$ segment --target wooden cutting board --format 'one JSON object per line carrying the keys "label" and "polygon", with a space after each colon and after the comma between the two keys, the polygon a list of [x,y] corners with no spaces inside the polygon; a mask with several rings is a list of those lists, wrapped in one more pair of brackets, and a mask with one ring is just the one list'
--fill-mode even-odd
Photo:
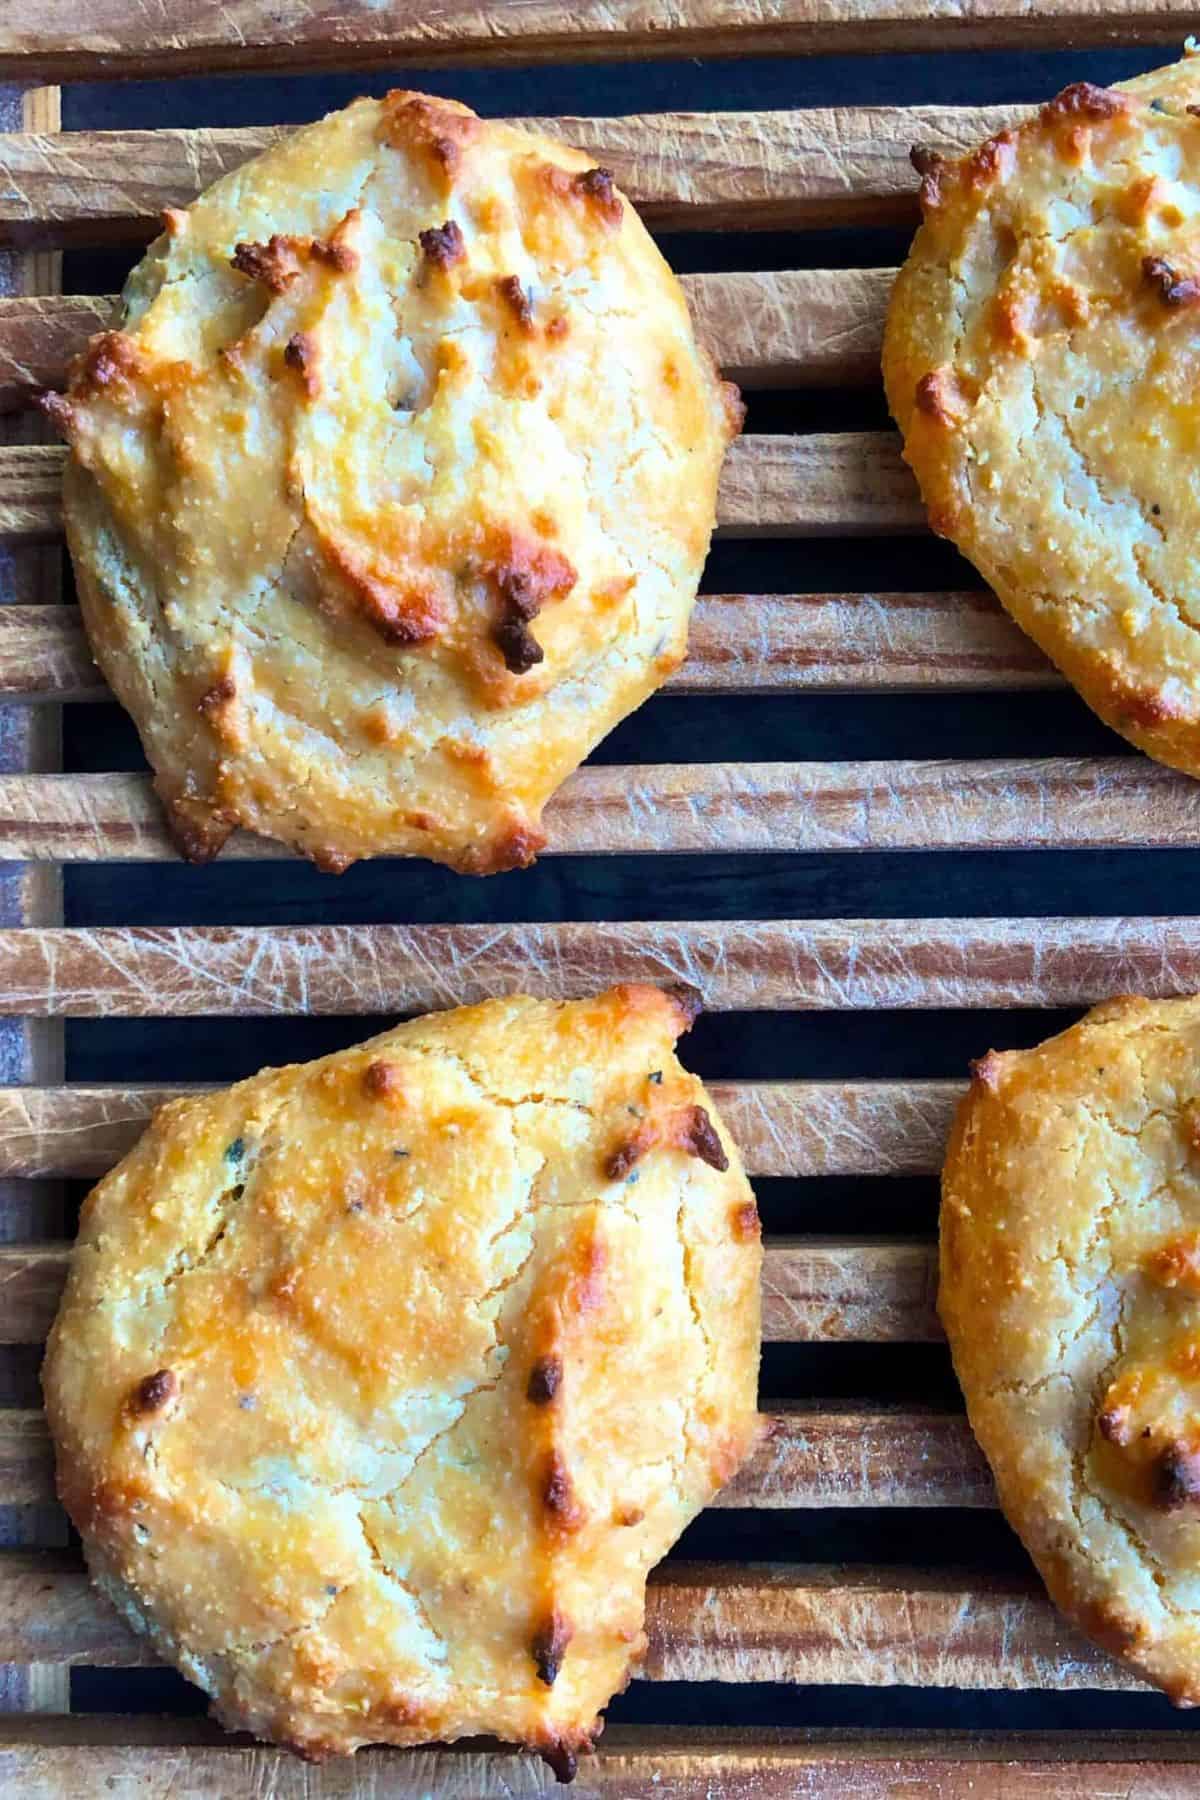
{"label": "wooden cutting board", "polygon": [[[1045,1010],[1079,1007],[1121,988],[1164,994],[1200,988],[1200,921],[1188,915],[1192,864],[1177,857],[1161,905],[1146,861],[1136,913],[1108,918],[1117,888],[1073,875],[1074,917],[1047,881],[1030,903],[967,919],[937,885],[958,853],[1041,850],[1187,852],[1200,842],[1200,786],[1112,747],[967,571],[936,551],[877,398],[879,337],[895,259],[915,215],[910,144],[960,149],[1024,109],[962,103],[721,109],[725,64],[714,65],[711,108],[543,120],[597,155],[672,242],[703,337],[751,399],[751,428],[729,457],[720,497],[721,540],[696,615],[690,660],[619,746],[645,744],[645,756],[593,762],[554,801],[544,868],[488,887],[383,871],[315,887],[276,847],[242,837],[228,847],[240,871],[176,872],[145,777],[129,761],[59,573],[61,455],[21,413],[31,384],[52,384],[113,304],[105,295],[61,293],[59,251],[144,243],[160,212],[263,147],[278,126],[191,123],[189,87],[179,122],[145,126],[148,91],[113,89],[118,129],[59,132],[57,88],[32,90],[0,139],[0,246],[8,246],[0,336],[0,859],[0,1197],[0,1646],[0,1792],[18,1795],[539,1795],[550,1779],[538,1763],[505,1751],[363,1752],[347,1767],[316,1771],[179,1718],[73,1713],[69,1670],[142,1665],[148,1654],[89,1590],[55,1501],[33,1370],[63,1279],[74,1194],[125,1150],[169,1084],[127,1073],[171,1044],[176,1081],[242,1074],[256,1034],[237,1021],[326,1020],[349,1040],[372,1019],[514,989],[576,995],[622,978],[687,981],[719,1021],[696,1045],[767,1203],[764,1317],[769,1354],[771,1439],[720,1502],[738,1560],[672,1559],[655,1575],[639,1723],[613,1726],[579,1774],[579,1794],[756,1795],[1184,1796],[1198,1781],[1190,1737],[1161,1731],[809,1731],[780,1686],[768,1729],[668,1727],[668,1683],[797,1684],[806,1689],[1111,1690],[1101,1723],[1137,1684],[1060,1622],[1018,1560],[997,1563],[991,1482],[959,1409],[893,1393],[883,1358],[944,1357],[933,1307],[932,1185],[960,1080],[948,1070],[880,1073],[888,1040],[930,1043],[947,1015],[979,1011],[977,1051],[1000,1029],[1028,1042]],[[22,83],[419,66],[452,87],[459,71],[689,57],[1080,48],[1063,81],[1093,72],[1086,47],[1178,46],[1192,15],[1131,0],[931,0],[671,0],[442,0],[418,9],[368,0],[184,0],[135,10],[122,0],[25,0],[0,22],[0,77]],[[801,756],[759,758],[711,728],[743,694],[784,709],[801,744],[825,702],[921,706],[931,722],[1021,704],[1087,753],[870,754]],[[946,1510],[957,1568],[764,1558],[790,1513],[893,1518]],[[898,852],[897,917],[787,917],[790,874],[809,899],[855,852],[871,870]],[[820,1371],[874,1347],[880,1392],[819,1392]],[[699,761],[656,758],[653,720],[688,707]],[[860,582],[858,542],[892,544],[893,582]],[[856,1183],[889,1229],[868,1234],[845,1223]],[[606,869],[632,867],[621,915],[603,919]],[[745,266],[728,270],[714,232],[738,233]],[[815,1017],[803,1068],[788,1064],[806,1013]],[[878,1013],[880,1045],[855,1022]],[[152,922],[177,903],[185,922]]]}

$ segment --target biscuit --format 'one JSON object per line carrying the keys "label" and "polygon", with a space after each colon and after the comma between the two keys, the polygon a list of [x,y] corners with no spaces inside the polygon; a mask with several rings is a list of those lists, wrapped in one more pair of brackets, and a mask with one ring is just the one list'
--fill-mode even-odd
{"label": "biscuit", "polygon": [[630,204],[587,155],[441,100],[400,92],[360,101],[283,140],[176,212],[126,285],[122,328],[97,335],[73,367],[67,394],[44,401],[72,448],[65,485],[65,519],[86,626],[101,670],[137,725],[178,845],[194,861],[213,857],[235,825],[278,838],[334,871],[370,854],[420,854],[476,874],[528,864],[543,845],[542,806],[593,746],[683,660],[690,614],[714,521],[719,464],[741,420],[740,402],[696,345],[682,291]]}
{"label": "biscuit", "polygon": [[958,161],[916,151],[924,220],[894,291],[885,332],[884,373],[888,399],[935,529],[968,555],[1005,606],[1102,719],[1148,753],[1191,774],[1200,774],[1200,584],[1194,550],[1200,509],[1200,58],[1183,62],[1108,90],[1079,82],[1043,108],[1031,122],[1003,132]]}
{"label": "biscuit", "polygon": [[1093,1010],[1083,1021],[1033,1050],[989,1055],[979,1063],[954,1125],[943,1180],[939,1306],[974,1431],[992,1467],[1004,1512],[1030,1551],[1055,1601],[1088,1633],[1183,1706],[1200,1702],[1200,1110],[1200,998],[1164,1002],[1122,998]]}
{"label": "biscuit", "polygon": [[570,1005],[512,998],[414,1021],[347,1051],[163,1106],[136,1148],[89,1196],[43,1375],[61,1499],[80,1532],[93,1576],[129,1623],[210,1695],[220,1720],[319,1756],[382,1740],[403,1746],[485,1732],[538,1749],[565,1774],[644,1651],[645,1576],[755,1442],[761,1245],[751,1189],[703,1085],[679,1065],[672,1046],[692,1015],[677,999],[633,986]]}

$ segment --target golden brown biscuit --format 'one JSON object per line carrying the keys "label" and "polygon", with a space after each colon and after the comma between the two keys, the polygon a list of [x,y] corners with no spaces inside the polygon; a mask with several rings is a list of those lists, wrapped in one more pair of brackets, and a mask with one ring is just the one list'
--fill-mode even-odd
{"label": "golden brown biscuit", "polygon": [[672,1045],[692,1015],[667,994],[632,986],[580,1004],[507,999],[411,1022],[349,1051],[164,1106],[139,1144],[90,1195],[43,1375],[62,1500],[81,1533],[93,1576],[127,1619],[209,1694],[222,1721],[318,1754],[487,1733],[526,1743],[567,1769],[642,1653],[645,1576],[755,1441],[761,1251],[752,1192],[701,1083],[678,1065]]}
{"label": "golden brown biscuit", "polygon": [[1200,1700],[1200,1000],[1120,999],[1093,1010],[1082,1022],[1031,1051],[987,1055],[978,1065],[953,1129],[943,1180],[940,1308],[974,1429],[994,1472],[1003,1509],[1033,1556],[1056,1602],[1090,1634],[1182,1705]]}
{"label": "golden brown biscuit", "polygon": [[1200,588],[1195,551],[1200,517],[1200,58],[1107,89],[1076,83],[1022,127],[1003,132],[958,162],[919,153],[924,221],[894,291],[885,334],[884,369],[888,398],[936,531],[950,538],[973,561],[1004,604],[1104,720],[1154,757],[1200,775]]}
{"label": "golden brown biscuit", "polygon": [[195,861],[213,856],[236,825],[281,839],[333,870],[367,854],[422,854],[478,874],[526,864],[543,845],[542,805],[597,741],[677,667],[714,519],[719,461],[740,420],[740,402],[696,346],[682,291],[631,206],[586,155],[440,100],[399,91],[322,119],[221,180],[185,212],[175,212],[126,287],[123,329],[99,334],[74,366],[68,396],[46,402],[70,441],[65,517],[86,624],[101,668],[136,722],[179,845]]}

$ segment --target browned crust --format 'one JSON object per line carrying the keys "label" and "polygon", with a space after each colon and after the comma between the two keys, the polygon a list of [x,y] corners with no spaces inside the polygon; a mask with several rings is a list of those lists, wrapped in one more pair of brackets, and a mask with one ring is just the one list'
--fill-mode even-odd
{"label": "browned crust", "polygon": [[695,1104],[688,1110],[679,1143],[680,1147],[719,1172],[726,1172],[729,1167],[728,1157],[707,1111],[700,1104]]}
{"label": "browned crust", "polygon": [[923,178],[929,176],[942,166],[947,160],[944,154],[931,146],[919,143],[911,146],[909,153],[910,163],[916,173]]}
{"label": "browned crust", "polygon": [[1174,309],[1193,304],[1200,299],[1200,279],[1194,276],[1181,276],[1166,259],[1154,256],[1146,256],[1141,265],[1143,278],[1154,290],[1165,307]]}
{"label": "browned crust", "polygon": [[167,828],[171,839],[185,860],[196,865],[203,865],[214,860],[239,820],[206,803],[182,797],[171,797],[164,800]]}
{"label": "browned crust", "polygon": [[515,275],[509,275],[496,279],[496,290],[505,306],[515,319],[518,328],[524,335],[532,335],[535,329],[533,307],[529,294]]}
{"label": "browned crust", "polygon": [[203,716],[207,717],[217,712],[237,696],[236,682],[233,676],[227,673],[205,691],[196,703],[196,710]]}
{"label": "browned crust", "polygon": [[236,245],[230,264],[236,271],[265,286],[275,296],[284,293],[301,274],[306,260],[314,260],[342,273],[348,273],[358,267],[358,254],[342,235],[345,228],[356,216],[352,211],[329,240],[275,233],[266,243],[242,242]]}
{"label": "browned crust", "polygon": [[971,1062],[969,1066],[972,1081],[993,1094],[999,1090],[1004,1066],[1002,1054],[990,1049],[984,1056]]}
{"label": "browned crust", "polygon": [[460,873],[483,876],[531,866],[545,846],[548,838],[535,821],[528,819],[506,823],[485,846],[465,849],[455,865]]}
{"label": "browned crust", "polygon": [[621,1142],[607,1157],[603,1166],[604,1175],[608,1180],[617,1181],[625,1180],[640,1160],[657,1143],[657,1132],[653,1124],[647,1123],[636,1132]]}
{"label": "browned crust", "polygon": [[415,151],[422,155],[429,171],[446,191],[452,187],[468,146],[481,134],[481,121],[469,108],[405,90],[393,90],[384,97],[380,138],[392,149]]}
{"label": "browned crust", "polygon": [[460,228],[454,220],[448,218],[442,226],[421,231],[417,236],[425,262],[428,267],[443,273],[466,259],[466,245]]}
{"label": "browned crust", "polygon": [[76,426],[76,414],[68,399],[62,394],[52,389],[41,389],[31,395],[32,402],[59,435],[69,442]]}
{"label": "browned crust", "polygon": [[169,1368],[161,1368],[141,1380],[132,1391],[128,1405],[129,1412],[137,1417],[161,1412],[178,1396],[180,1384],[177,1375]]}
{"label": "browned crust", "polygon": [[1193,1445],[1181,1440],[1169,1444],[1157,1458],[1153,1471],[1152,1500],[1157,1507],[1166,1512],[1175,1512],[1200,1504],[1200,1452]]}
{"label": "browned crust", "polygon": [[585,1523],[586,1515],[576,1492],[569,1468],[561,1451],[556,1447],[549,1452],[542,1488],[542,1501],[548,1529],[553,1533],[565,1535],[578,1531]]}
{"label": "browned crust", "polygon": [[443,622],[437,596],[421,585],[403,587],[378,577],[355,552],[337,538],[329,538],[321,544],[328,561],[349,589],[356,607],[364,622],[388,644],[397,647],[414,647],[433,641],[438,635]]}
{"label": "browned crust", "polygon": [[603,1164],[604,1175],[610,1180],[625,1180],[639,1161],[654,1148],[674,1148],[696,1157],[721,1173],[729,1168],[728,1158],[707,1111],[697,1103],[666,1114],[652,1115],[643,1120],[635,1130],[609,1153]]}
{"label": "browned crust", "polygon": [[324,873],[339,875],[345,873],[355,860],[353,856],[326,846],[311,846],[303,852],[313,864]]}
{"label": "browned crust", "polygon": [[1007,177],[1015,163],[1017,136],[1015,129],[1009,128],[986,140],[962,165],[964,178],[970,186],[980,188]]}
{"label": "browned crust", "polygon": [[574,1628],[571,1622],[556,1606],[535,1632],[531,1644],[531,1652],[539,1682],[548,1687],[554,1687],[569,1645],[574,1634]]}
{"label": "browned crust", "polygon": [[941,367],[921,377],[915,387],[915,404],[918,411],[939,425],[948,428],[960,422],[965,414],[965,397],[952,369]]}
{"label": "browned crust", "polygon": [[665,992],[674,1004],[677,1010],[679,1021],[678,1027],[680,1034],[690,1031],[704,1010],[704,998],[696,989],[678,983],[659,991]]}
{"label": "browned crust", "polygon": [[1103,121],[1131,112],[1133,103],[1129,97],[1117,91],[1084,80],[1070,85],[1042,107],[1039,117],[1044,124],[1051,125],[1064,120],[1080,120]]}
{"label": "browned crust", "polygon": [[531,1368],[526,1390],[527,1398],[532,1404],[540,1406],[548,1405],[554,1401],[562,1384],[563,1370],[562,1360],[559,1355],[551,1353],[537,1358]]}
{"label": "browned crust", "polygon": [[1146,1260],[1145,1267],[1147,1276],[1159,1285],[1170,1288],[1180,1288],[1200,1293],[1200,1234],[1192,1232],[1173,1238],[1157,1248]]}
{"label": "browned crust", "polygon": [[730,1224],[733,1237],[736,1241],[745,1242],[761,1236],[761,1223],[757,1207],[753,1200],[735,1206],[730,1212]]}
{"label": "browned crust", "polygon": [[1185,708],[1156,689],[1148,686],[1137,686],[1120,677],[1113,677],[1109,682],[1104,701],[1114,714],[1131,724],[1147,728],[1152,728],[1176,721],[1187,716]]}
{"label": "browned crust", "polygon": [[598,166],[577,175],[573,178],[573,187],[591,206],[602,217],[612,226],[620,226],[623,214],[622,202],[616,191],[612,173],[606,168]]}
{"label": "browned crust", "polygon": [[288,340],[283,351],[283,359],[287,367],[298,373],[305,391],[309,398],[315,398],[320,394],[319,355],[317,340],[311,332],[296,332]]}
{"label": "browned crust", "polygon": [[491,558],[483,563],[478,572],[493,589],[499,602],[500,616],[493,628],[493,639],[510,673],[522,674],[543,661],[544,652],[528,626],[548,602],[565,597],[574,588],[578,575],[569,560],[553,547],[510,532]]}
{"label": "browned crust", "polygon": [[118,384],[128,385],[142,373],[142,356],[136,344],[128,334],[118,330],[107,330],[94,335],[73,362],[69,373],[71,396],[76,402],[85,401]]}
{"label": "browned crust", "polygon": [[300,274],[302,265],[295,247],[295,240],[276,233],[265,243],[245,241],[238,244],[231,259],[231,266],[239,273],[265,286],[274,294],[282,294]]}
{"label": "browned crust", "polygon": [[567,1785],[574,1781],[578,1771],[578,1758],[576,1750],[562,1740],[530,1746],[543,1760],[561,1784]]}
{"label": "browned crust", "polygon": [[401,1091],[402,1083],[400,1072],[396,1065],[384,1059],[374,1059],[365,1069],[362,1080],[363,1090],[369,1098],[378,1099],[395,1096]]}

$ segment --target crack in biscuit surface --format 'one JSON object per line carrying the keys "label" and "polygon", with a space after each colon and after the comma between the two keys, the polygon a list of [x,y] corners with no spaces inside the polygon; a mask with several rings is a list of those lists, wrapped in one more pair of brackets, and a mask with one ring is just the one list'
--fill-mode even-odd
{"label": "crack in biscuit surface", "polygon": [[[1157,259],[1180,279],[1200,272],[1200,120],[1187,106],[1200,100],[1200,59],[1193,58],[1107,91],[1106,110],[1081,113],[1053,103],[1009,136],[1005,157],[939,163],[922,226],[893,295],[885,338],[884,369],[889,401],[936,528],[968,554],[1012,614],[1109,724],[1163,761],[1200,774],[1200,598],[1192,546],[1200,519],[1200,466],[1194,454],[1200,411],[1200,311],[1189,304],[1168,304],[1146,270]],[[933,405],[929,396],[953,392],[955,406]]]}
{"label": "crack in biscuit surface", "polygon": [[678,665],[714,517],[719,461],[739,422],[734,397],[695,342],[682,292],[635,214],[583,154],[437,100],[400,93],[354,105],[286,139],[176,214],[127,284],[123,327],[92,340],[53,414],[71,442],[65,513],[87,627],[103,672],[136,721],[179,847],[204,861],[238,825],[280,838],[331,870],[377,853],[428,855],[476,874],[527,864],[542,846],[542,806],[595,743]]}
{"label": "crack in biscuit surface", "polygon": [[[318,1752],[491,1733],[562,1754],[582,1748],[642,1649],[645,1575],[755,1441],[760,1244],[730,1223],[753,1199],[707,1095],[672,1052],[691,1010],[657,990],[632,987],[571,1005],[513,999],[415,1021],[353,1050],[163,1107],[138,1147],[90,1196],[44,1375],[62,1494],[98,1580],[130,1620],[211,1696],[223,1721]],[[638,1123],[663,1121],[654,1144],[620,1183],[605,1172],[613,1138]],[[691,1155],[667,1127],[702,1104],[728,1167]]]}
{"label": "crack in biscuit surface", "polygon": [[1036,1560],[1055,1599],[1091,1633],[1184,1704],[1200,1700],[1200,1508],[1185,1475],[1200,1444],[1200,1294],[1187,1279],[1200,1218],[1200,1157],[1190,1125],[1200,1084],[1200,1001],[1148,1002],[1113,1002],[1037,1049],[990,1058],[988,1081],[975,1080],[955,1122],[943,1182],[940,1308],[974,1428],[994,1470],[1002,1505]]}

